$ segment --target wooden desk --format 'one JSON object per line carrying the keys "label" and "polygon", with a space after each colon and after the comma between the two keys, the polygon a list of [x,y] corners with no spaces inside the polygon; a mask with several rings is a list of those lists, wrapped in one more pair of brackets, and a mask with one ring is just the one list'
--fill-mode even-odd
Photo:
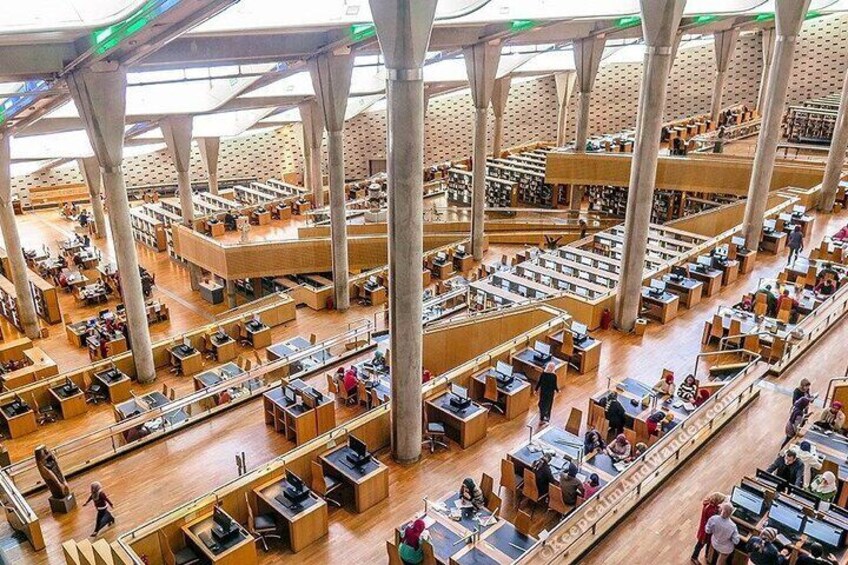
{"label": "wooden desk", "polygon": [[427,413],[428,421],[443,423],[446,429],[447,436],[456,442],[464,449],[485,438],[487,430],[487,420],[488,410],[472,401],[468,407],[458,410],[450,405],[451,393],[447,392],[433,399],[426,401],[425,406]]}
{"label": "wooden desk", "polygon": [[130,398],[131,380],[127,375],[115,369],[110,369],[93,374],[94,378],[106,388],[108,400],[113,404],[117,404]]}
{"label": "wooden desk", "polygon": [[60,413],[63,419],[68,419],[85,413],[87,409],[84,391],[79,387],[75,385],[70,389],[66,389],[64,384],[50,388],[50,393],[56,404],[58,404]]}
{"label": "wooden desk", "polygon": [[441,280],[446,280],[451,277],[455,273],[454,269],[453,264],[450,260],[446,260],[445,262],[440,264],[434,261],[432,263],[431,271],[435,277]]}
{"label": "wooden desk", "polygon": [[647,306],[648,310],[646,316],[655,319],[661,323],[664,324],[675,318],[677,314],[679,302],[679,298],[674,294],[669,292],[665,292],[660,296],[654,296],[647,287],[642,287],[640,310]]}
{"label": "wooden desk", "polygon": [[453,257],[453,262],[454,268],[458,271],[463,273],[468,271],[474,267],[473,255],[466,253],[461,256],[455,255]]}
{"label": "wooden desk", "polygon": [[387,301],[387,291],[386,287],[381,285],[371,288],[365,284],[362,284],[360,288],[360,295],[365,300],[369,301],[373,307],[385,304]]}
{"label": "wooden desk", "polygon": [[785,232],[775,232],[767,233],[763,232],[762,236],[761,245],[762,250],[774,254],[779,254],[784,251],[788,237]]}
{"label": "wooden desk", "polygon": [[722,271],[722,284],[725,286],[730,285],[738,279],[739,269],[739,261],[735,260],[729,260],[724,262],[719,262],[719,270]]}
{"label": "wooden desk", "polygon": [[171,357],[171,364],[175,366],[179,367],[181,373],[186,376],[191,376],[201,371],[203,362],[201,354],[196,348],[192,348],[191,352],[186,352],[182,351],[183,345],[175,345],[168,349]]}
{"label": "wooden desk", "polygon": [[[511,356],[511,361],[515,370],[525,375],[528,379],[534,383],[538,380],[544,369],[545,362],[541,364],[534,359],[535,351],[532,347],[528,347]],[[553,357],[549,360],[555,364],[554,372],[557,377],[557,383],[559,387],[565,386],[565,382],[567,371],[567,361]]]}
{"label": "wooden desk", "polygon": [[[299,445],[313,438],[334,428],[336,424],[335,411],[335,399],[333,395],[323,393],[320,403],[312,409],[299,401],[290,403],[284,398],[283,385],[263,394],[264,417],[266,424],[272,425],[277,432],[285,434],[287,438]],[[294,383],[300,383],[305,388],[310,388],[297,379],[290,386],[294,387]]]}
{"label": "wooden desk", "polygon": [[212,334],[211,339],[209,339],[208,344],[215,353],[215,357],[218,362],[224,363],[233,360],[237,355],[236,342],[228,335],[226,339],[219,341],[215,334]]}
{"label": "wooden desk", "polygon": [[216,551],[206,546],[201,537],[212,536],[211,530],[214,524],[213,519],[213,514],[209,513],[199,517],[182,526],[181,529],[188,544],[194,547],[196,551],[205,561],[220,565],[251,565],[257,563],[256,543],[252,536],[242,527],[238,535],[230,542],[223,547],[218,547]]}
{"label": "wooden desk", "polygon": [[747,274],[753,270],[754,264],[756,262],[757,250],[747,250],[744,252],[737,251],[737,260],[740,262],[739,269],[740,274]]}
{"label": "wooden desk", "polygon": [[252,217],[257,225],[260,226],[269,224],[271,220],[271,215],[270,211],[265,211],[261,212],[253,211]]}
{"label": "wooden desk", "polygon": [[347,445],[342,445],[320,456],[320,461],[326,472],[331,476],[338,479],[353,489],[356,513],[361,513],[388,497],[389,484],[388,479],[388,468],[378,460],[372,457],[370,461],[363,466],[358,468],[354,467],[347,462],[346,456],[353,453]]}
{"label": "wooden desk", "polygon": [[[528,411],[530,403],[531,385],[526,381],[516,376],[511,383],[507,384],[498,381],[498,396],[504,407],[504,415],[507,420],[511,420]],[[483,399],[487,375],[498,376],[492,367],[475,373],[472,378],[470,390],[471,397],[476,400]]]}
{"label": "wooden desk", "polygon": [[680,301],[686,308],[690,309],[701,301],[704,284],[693,278],[683,278],[678,280],[669,274],[665,274],[662,279],[666,284],[666,289],[679,297]]}
{"label": "wooden desk", "polygon": [[224,236],[226,229],[224,223],[216,221],[217,222],[207,222],[207,227],[209,231],[210,236],[214,238]]}
{"label": "wooden desk", "polygon": [[263,323],[261,328],[253,329],[249,325],[245,325],[246,332],[249,340],[255,349],[260,349],[271,345],[271,333],[270,328]]}
{"label": "wooden desk", "polygon": [[13,402],[0,407],[0,415],[8,428],[9,436],[13,439],[34,432],[38,427],[36,416],[32,408],[25,404],[26,409],[20,412],[12,412],[12,406]]}
{"label": "wooden desk", "polygon": [[707,297],[710,297],[720,291],[722,283],[723,272],[719,270],[710,268],[703,271],[699,271],[696,264],[688,263],[689,277],[702,282],[704,286],[702,294]]}
{"label": "wooden desk", "polygon": [[[575,366],[580,374],[586,373],[598,368],[600,361],[601,346],[602,342],[587,335],[585,340],[581,343],[574,342],[573,347],[573,354],[568,361]],[[562,352],[563,344],[565,337],[565,331],[571,330],[564,330],[548,335],[546,340],[554,346],[554,352],[561,357],[565,357]]]}
{"label": "wooden desk", "polygon": [[254,489],[257,500],[257,506],[260,514],[266,513],[266,509],[278,517],[287,531],[287,537],[290,541],[291,547],[295,554],[328,533],[328,510],[327,503],[309,490],[309,497],[297,506],[281,502],[275,497],[282,496],[288,485],[287,481],[278,477],[273,479]]}

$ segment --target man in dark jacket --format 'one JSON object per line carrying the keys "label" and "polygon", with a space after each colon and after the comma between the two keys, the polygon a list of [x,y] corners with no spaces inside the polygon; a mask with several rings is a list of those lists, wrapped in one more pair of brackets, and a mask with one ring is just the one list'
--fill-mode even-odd
{"label": "man in dark jacket", "polygon": [[609,433],[611,437],[615,437],[623,432],[625,427],[625,419],[626,413],[624,408],[618,399],[616,391],[612,391],[608,394],[605,412],[605,416],[609,425]]}
{"label": "man in dark jacket", "polygon": [[584,488],[582,482],[577,478],[578,470],[577,466],[570,462],[568,466],[560,475],[560,485],[563,501],[566,505],[575,506],[578,496],[583,496],[584,492]]}
{"label": "man in dark jacket", "polygon": [[799,487],[803,486],[804,465],[798,458],[795,449],[789,449],[781,456],[779,455],[772,464],[768,467],[767,472],[771,473],[777,476],[791,484]]}

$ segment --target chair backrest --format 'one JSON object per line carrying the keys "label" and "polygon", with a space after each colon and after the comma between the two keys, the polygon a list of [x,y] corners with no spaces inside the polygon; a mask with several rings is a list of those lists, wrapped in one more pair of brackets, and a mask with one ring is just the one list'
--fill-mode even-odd
{"label": "chair backrest", "polygon": [[737,318],[732,318],[730,324],[728,335],[731,336],[737,336],[741,334],[741,321]]}
{"label": "chair backrest", "polygon": [[719,338],[723,337],[723,319],[721,315],[715,314],[713,317],[710,334],[711,337],[715,337]]}
{"label": "chair backrest", "polygon": [[778,337],[773,337],[773,344],[769,356],[770,360],[782,358],[785,352],[787,342],[786,340]]}
{"label": "chair backrest", "polygon": [[496,517],[499,513],[503,503],[501,498],[493,492],[487,497],[486,507],[490,512],[494,513]]}
{"label": "chair backrest", "polygon": [[[802,290],[806,287],[808,278],[805,276],[798,276],[795,281],[796,289]],[[815,277],[808,279],[814,281]]]}
{"label": "chair backrest", "polygon": [[[777,318],[780,322],[788,323],[789,319],[791,315],[791,311],[789,308],[785,308],[781,307],[777,314]],[[788,304],[788,301],[785,301],[784,304]]]}
{"label": "chair backrest", "polygon": [[574,337],[570,330],[564,330],[563,335],[563,342],[561,350],[561,354],[566,357],[571,357],[574,353]]}
{"label": "chair backrest", "polygon": [[357,384],[357,391],[360,402],[362,402],[366,400],[368,396],[368,391],[364,382],[365,381],[359,381]]}
{"label": "chair backrest", "polygon": [[370,389],[369,394],[370,398],[372,407],[380,406],[382,404],[382,400],[380,398],[376,389]]}
{"label": "chair backrest", "polygon": [[337,389],[336,394],[337,392],[338,397],[342,399],[342,401],[346,403],[350,397],[346,385],[345,387],[343,381],[337,385]]}
{"label": "chair backrest", "polygon": [[[759,316],[763,316],[767,313],[768,307],[767,302],[764,295],[758,295],[757,301],[754,305],[754,311],[755,315]],[[760,297],[763,297],[762,301],[759,300]]]}
{"label": "chair backrest", "polygon": [[311,463],[312,474],[311,481],[311,489],[321,496],[326,496],[327,488],[322,465],[317,461],[313,460]]}
{"label": "chair backrest", "polygon": [[755,297],[755,304],[762,304],[767,305],[767,297],[765,293],[757,293]]}
{"label": "chair backrest", "polygon": [[528,536],[530,535],[530,528],[531,518],[529,514],[523,511],[518,511],[518,512],[515,518],[515,527],[518,532]]}
{"label": "chair backrest", "polygon": [[435,557],[434,548],[431,542],[427,540],[421,540],[420,542],[423,554],[423,558],[422,565],[436,565],[437,562]]}
{"label": "chair backrest", "polygon": [[517,490],[517,486],[515,474],[515,468],[514,463],[510,460],[505,458],[501,460],[501,474],[499,486],[514,494]]}
{"label": "chair backrest", "polygon": [[777,277],[777,280],[782,284],[786,283],[787,279],[787,274],[785,270],[779,273]]}
{"label": "chair backrest", "polygon": [[742,348],[755,353],[759,353],[760,348],[759,343],[759,336],[756,334],[749,334],[744,337]]}
{"label": "chair backrest", "polygon": [[158,530],[157,533],[158,538],[161,552],[165,565],[175,565],[175,558],[169,542],[168,541],[162,530]]}
{"label": "chair backrest", "polygon": [[525,468],[523,474],[524,482],[522,490],[522,494],[527,498],[533,502],[536,502],[541,498],[536,480],[536,476],[533,470],[529,468]]}
{"label": "chair backrest", "polygon": [[487,501],[493,492],[494,483],[494,479],[490,476],[484,472],[481,479],[480,483],[480,487],[484,497]]}
{"label": "chair backrest", "polygon": [[339,386],[334,377],[332,373],[327,373],[326,375],[328,387],[328,392],[338,395],[340,392],[340,388],[344,388]]}
{"label": "chair backrest", "polygon": [[248,493],[244,493],[245,502],[248,514],[248,518],[246,528],[251,535],[256,535],[255,528],[255,516],[254,511],[249,498]]}
{"label": "chair backrest", "polygon": [[570,413],[567,422],[565,426],[565,430],[574,435],[579,436],[583,414],[581,410],[575,407],[571,407]]}
{"label": "chair backrest", "polygon": [[549,492],[548,509],[561,515],[567,514],[570,509],[565,505],[560,485],[552,484],[549,487]]}
{"label": "chair backrest", "polygon": [[311,345],[315,345],[317,342],[317,335],[313,333],[311,333],[310,336],[309,341]]}
{"label": "chair backrest", "polygon": [[386,544],[388,556],[388,561],[389,565],[404,565],[400,557],[399,550],[397,546],[392,540],[387,540]]}
{"label": "chair backrest", "polygon": [[495,376],[487,374],[485,378],[484,399],[491,402],[498,402],[498,395],[497,380]]}

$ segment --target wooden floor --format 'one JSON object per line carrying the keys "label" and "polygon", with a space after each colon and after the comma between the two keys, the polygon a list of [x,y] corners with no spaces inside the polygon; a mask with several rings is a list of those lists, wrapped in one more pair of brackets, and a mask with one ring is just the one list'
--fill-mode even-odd
{"label": "wooden floor", "polygon": [[[236,476],[234,454],[245,450],[251,468],[284,452],[292,446],[262,424],[259,402],[252,402],[71,479],[71,488],[82,498],[90,481],[100,480],[116,505],[117,526],[104,534],[107,540]],[[532,410],[526,417],[507,422],[493,416],[487,440],[463,452],[454,444],[450,452],[425,456],[420,464],[406,468],[397,467],[385,454],[381,458],[391,467],[390,484],[391,497],[362,517],[342,508],[330,510],[330,536],[294,556],[276,548],[264,557],[265,562],[382,562],[386,559],[383,541],[391,535],[392,528],[408,519],[423,506],[422,498],[439,499],[456,489],[465,476],[479,477],[482,471],[498,478],[500,458],[527,439],[527,424],[535,425],[536,411]],[[762,256],[753,273],[664,326],[651,324],[643,338],[607,331],[596,334],[604,341],[600,369],[585,375],[569,375],[567,388],[556,399],[553,422],[562,424],[572,406],[585,410],[589,396],[607,386],[607,380],[631,377],[653,384],[663,367],[682,373],[692,369],[698,351],[703,324],[719,304],[733,304],[762,277],[774,276],[783,267],[785,257]],[[723,489],[745,471],[770,459],[779,444],[786,409],[783,394],[766,394],[741,419],[734,421],[710,447],[726,442],[721,451],[704,460],[724,473]],[[41,519],[48,550],[33,555],[26,544],[0,544],[0,553],[12,562],[37,563],[64,563],[59,545],[64,539],[88,536],[95,512],[88,507],[56,519],[49,514],[44,492],[29,499]],[[356,306],[344,314],[298,309],[298,319],[276,333],[275,338],[316,333],[323,337],[343,332],[348,322],[373,315],[373,310]],[[188,304],[185,309],[202,322],[205,304],[189,292],[185,273],[161,254],[150,254],[141,261],[156,270],[158,284]],[[678,475],[656,495],[655,505],[668,507],[646,527],[647,521],[629,525],[631,530],[674,529],[683,521],[676,515],[678,494],[671,498],[663,494],[675,484]],[[817,223],[811,243],[845,224],[848,214]],[[674,563],[654,556],[666,542],[660,539],[645,553],[628,551],[628,558],[636,556],[639,562]],[[56,230],[62,225],[35,217],[25,217],[35,231],[57,232],[53,239],[67,237]],[[706,482],[689,478],[677,490],[691,491],[691,503],[713,488],[701,488]],[[596,563],[624,562],[618,558],[589,556]],[[685,525],[678,534],[682,541],[692,537]],[[535,527],[542,528],[544,516],[538,511]],[[48,435],[43,439],[54,444],[62,438]],[[674,551],[685,557],[685,548],[673,547]],[[830,361],[839,366],[839,356],[832,355]],[[4,526],[0,538],[10,535]],[[489,250],[498,257],[502,249]],[[176,316],[171,325],[183,323]],[[845,367],[833,367],[841,375]],[[506,515],[515,511],[510,503]]]}

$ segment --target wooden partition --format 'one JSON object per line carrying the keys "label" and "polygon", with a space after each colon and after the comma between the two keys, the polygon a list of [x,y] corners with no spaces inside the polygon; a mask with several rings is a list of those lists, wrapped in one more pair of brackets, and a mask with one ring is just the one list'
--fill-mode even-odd
{"label": "wooden partition", "polygon": [[[747,195],[753,163],[752,159],[711,155],[692,158],[660,156],[658,160],[656,185],[658,189],[725,194]],[[546,182],[551,183],[587,185],[628,186],[632,159],[631,154],[588,153],[561,153],[553,152],[548,154],[546,169]],[[823,175],[823,166],[819,164],[778,162],[775,166],[771,184],[771,191],[790,186],[809,188],[821,183]]]}
{"label": "wooden partition", "polygon": [[[706,236],[711,238],[742,224],[744,217],[746,201],[738,201],[713,210],[706,211],[690,216],[671,221],[667,225],[677,229]],[[771,210],[784,204],[787,200],[787,196],[779,193],[769,194],[766,209]],[[774,213],[768,216],[770,217],[778,215]]]}

